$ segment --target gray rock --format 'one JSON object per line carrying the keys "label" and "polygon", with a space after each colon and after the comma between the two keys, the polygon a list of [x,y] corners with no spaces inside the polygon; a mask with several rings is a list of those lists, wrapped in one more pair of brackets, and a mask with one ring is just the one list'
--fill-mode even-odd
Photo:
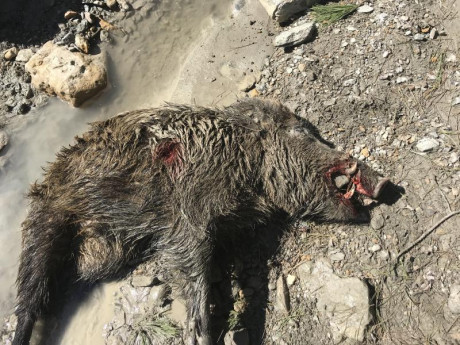
{"label": "gray rock", "polygon": [[450,289],[450,293],[447,304],[450,311],[455,314],[460,314],[460,285],[456,284],[458,285],[452,285]]}
{"label": "gray rock", "polygon": [[422,41],[426,40],[426,36],[427,35],[418,33],[414,35],[413,38],[416,41]]}
{"label": "gray rock", "polygon": [[364,5],[360,6],[357,10],[357,12],[362,13],[369,13],[373,12],[374,8],[368,5]]}
{"label": "gray rock", "polygon": [[117,0],[105,0],[106,5],[111,9],[116,9],[117,5],[118,5]]}
{"label": "gray rock", "polygon": [[104,58],[100,55],[91,56],[80,53],[73,53],[69,51],[64,47],[58,46],[49,41],[26,63],[25,68],[31,75],[31,82],[33,87],[52,95],[56,95],[74,106],[78,106],[105,88],[107,84],[107,76]]}
{"label": "gray rock", "polygon": [[153,284],[155,277],[144,275],[133,275],[131,284],[135,287],[145,287],[153,285]]}
{"label": "gray rock", "polygon": [[322,259],[315,263],[311,262],[307,262],[299,266],[297,270],[300,283],[302,288],[308,293],[310,298],[314,298],[317,302],[316,306],[322,317],[329,321],[334,342],[337,343],[345,337],[351,340],[359,341],[363,341],[366,327],[372,319],[370,312],[369,296],[369,292],[366,284],[357,278],[342,278],[334,274],[331,265],[326,260]]}
{"label": "gray rock", "polygon": [[16,61],[21,62],[28,62],[33,55],[34,54],[32,50],[30,49],[20,49],[16,57]]}
{"label": "gray rock", "polygon": [[279,34],[274,40],[273,44],[278,47],[286,47],[298,45],[308,41],[312,40],[316,31],[316,27],[314,22],[308,22],[303,24],[296,27],[291,28]]}
{"label": "gray rock", "polygon": [[329,255],[328,255],[331,261],[341,261],[345,258],[345,254],[343,252],[336,250],[331,252],[330,251]]}
{"label": "gray rock", "polygon": [[228,331],[224,338],[224,344],[227,345],[249,345],[249,337],[248,333],[246,329],[243,329],[239,330],[234,330]]}
{"label": "gray rock", "polygon": [[377,251],[381,250],[381,246],[379,244],[375,244],[369,248],[369,251],[373,252],[377,252]]}
{"label": "gray rock", "polygon": [[371,227],[375,230],[379,230],[379,229],[383,228],[385,222],[384,217],[380,214],[375,214],[377,215],[373,215],[370,223]]}
{"label": "gray rock", "polygon": [[9,141],[8,136],[5,131],[1,130],[0,131],[0,151],[7,145]]}
{"label": "gray rock", "polygon": [[244,76],[242,80],[238,83],[238,89],[241,91],[246,92],[251,90],[255,85],[257,81],[257,77],[253,74],[249,74],[245,76]]}
{"label": "gray rock", "polygon": [[456,152],[452,152],[449,157],[449,163],[451,164],[455,164],[459,159],[459,154]]}
{"label": "gray rock", "polygon": [[281,312],[286,314],[289,313],[290,307],[290,300],[289,291],[288,289],[283,275],[279,275],[281,276],[277,279],[276,288],[276,294],[275,309]]}
{"label": "gray rock", "polygon": [[439,143],[436,139],[425,137],[418,141],[417,145],[416,143],[416,148],[421,152],[426,152],[431,151],[439,147],[440,144]]}
{"label": "gray rock", "polygon": [[166,284],[161,284],[152,287],[149,294],[149,300],[151,300],[154,304],[158,306],[162,306],[168,294],[168,288]]}
{"label": "gray rock", "polygon": [[318,0],[259,0],[262,5],[271,17],[281,23],[286,21],[296,14],[305,10],[319,2]]}

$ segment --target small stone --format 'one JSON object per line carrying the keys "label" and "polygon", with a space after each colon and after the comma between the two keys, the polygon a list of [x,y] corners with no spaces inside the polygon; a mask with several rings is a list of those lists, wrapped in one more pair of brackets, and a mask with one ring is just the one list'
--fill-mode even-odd
{"label": "small stone", "polygon": [[416,143],[416,148],[421,152],[426,152],[431,151],[439,147],[440,144],[439,143],[436,139],[425,137],[418,141],[417,145]]}
{"label": "small stone", "polygon": [[168,289],[166,285],[167,284],[161,284],[152,287],[149,294],[149,298],[154,304],[158,306],[162,306],[163,305],[165,300],[168,293]]}
{"label": "small stone", "polygon": [[0,151],[7,145],[9,141],[8,136],[5,131],[1,130],[0,131]]}
{"label": "small stone", "polygon": [[68,20],[75,17],[79,15],[79,13],[75,11],[70,10],[65,12],[64,17],[67,21]]}
{"label": "small stone", "polygon": [[430,31],[429,37],[433,40],[434,39],[438,36],[438,33],[436,28],[432,28]]}
{"label": "small stone", "polygon": [[117,0],[105,0],[105,2],[108,8],[112,9],[116,9],[118,5]]}
{"label": "small stone", "polygon": [[404,77],[399,77],[396,79],[396,83],[399,84],[404,83],[408,81],[408,78],[403,76]]}
{"label": "small stone", "polygon": [[88,54],[89,50],[89,45],[87,40],[82,35],[78,34],[76,35],[75,36],[75,45],[76,45],[78,49],[86,54]]}
{"label": "small stone", "polygon": [[249,74],[245,76],[244,76],[242,80],[239,82],[238,87],[239,90],[245,92],[247,92],[254,88],[255,84],[256,84],[257,80],[256,76],[253,74]]}
{"label": "small stone", "polygon": [[418,33],[414,35],[413,38],[416,41],[422,41],[426,40],[426,36],[427,35]]}
{"label": "small stone", "polygon": [[258,90],[254,88],[255,89],[253,89],[248,92],[248,96],[251,98],[254,98],[259,96],[259,92]]}
{"label": "small stone", "polygon": [[460,314],[460,285],[452,285],[450,289],[450,293],[447,304],[450,311],[455,314]]}
{"label": "small stone", "polygon": [[276,285],[276,294],[275,309],[283,313],[289,313],[290,307],[290,300],[289,291],[286,285],[286,283],[283,275],[281,275],[278,279]]}
{"label": "small stone", "polygon": [[248,333],[246,329],[241,329],[239,330],[231,330],[227,332],[224,338],[224,345],[249,345],[249,337]]}
{"label": "small stone", "polygon": [[311,40],[312,40],[316,31],[316,27],[314,22],[308,22],[303,24],[289,29],[281,33],[274,39],[273,44],[277,47],[284,47],[295,46]]}
{"label": "small stone", "polygon": [[330,99],[323,102],[323,104],[325,107],[332,106],[336,104],[336,98],[332,97],[334,98],[330,98]]}
{"label": "small stone", "polygon": [[384,51],[382,55],[384,57],[382,58],[387,58],[389,56],[390,52],[388,51]]}
{"label": "small stone", "polygon": [[446,56],[445,61],[448,62],[456,62],[457,59],[455,54],[451,53],[447,53]]}
{"label": "small stone", "polygon": [[455,97],[452,101],[451,103],[453,105],[451,106],[455,106],[460,104],[460,97]]}
{"label": "small stone", "polygon": [[18,53],[18,48],[14,47],[12,47],[4,52],[4,59],[8,61],[14,60]]}
{"label": "small stone", "polygon": [[358,7],[357,12],[360,13],[369,13],[373,12],[374,8],[370,6],[366,4],[367,5],[365,5]]}
{"label": "small stone", "polygon": [[459,161],[459,154],[456,152],[452,152],[449,157],[449,162],[450,164],[454,164]]}
{"label": "small stone", "polygon": [[289,274],[286,278],[286,282],[288,286],[292,286],[294,283],[296,279],[296,276],[295,275],[291,275]]}
{"label": "small stone", "polygon": [[341,261],[345,258],[345,254],[342,252],[338,251],[334,251],[329,254],[329,257],[332,262],[333,261],[337,261],[337,262]]}
{"label": "small stone", "polygon": [[381,246],[379,244],[375,244],[369,248],[369,251],[373,252],[377,252],[377,251],[381,250]]}
{"label": "small stone", "polygon": [[366,147],[364,147],[361,151],[361,153],[360,154],[366,158],[368,158],[370,155],[369,149]]}
{"label": "small stone", "polygon": [[84,16],[87,21],[91,24],[94,24],[96,22],[96,18],[92,13],[88,12],[84,12]]}
{"label": "small stone", "polygon": [[131,281],[132,286],[137,287],[145,287],[150,286],[152,285],[154,281],[154,277],[150,276],[142,275],[134,275],[132,278],[132,283]]}
{"label": "small stone", "polygon": [[385,222],[384,218],[381,214],[377,214],[373,216],[370,223],[371,227],[375,230],[379,230],[379,229],[383,228]]}
{"label": "small stone", "polygon": [[311,70],[306,72],[306,80],[311,82],[316,80],[317,77],[316,74],[312,71]]}
{"label": "small stone", "polygon": [[301,73],[302,72],[305,70],[306,66],[306,65],[302,63],[298,65],[298,69]]}
{"label": "small stone", "polygon": [[356,83],[356,79],[352,78],[350,79],[348,79],[343,82],[343,86],[348,87],[349,87],[355,84]]}
{"label": "small stone", "polygon": [[16,57],[16,61],[21,62],[28,62],[33,55],[34,54],[32,50],[30,49],[20,49]]}

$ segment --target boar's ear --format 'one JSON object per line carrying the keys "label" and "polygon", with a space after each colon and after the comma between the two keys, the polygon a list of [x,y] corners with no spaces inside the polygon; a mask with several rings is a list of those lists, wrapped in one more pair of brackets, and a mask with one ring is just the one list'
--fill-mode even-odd
{"label": "boar's ear", "polygon": [[152,157],[154,162],[158,162],[164,165],[167,169],[171,178],[175,180],[180,177],[183,171],[184,167],[184,155],[183,146],[178,138],[165,138],[158,142],[153,146],[152,151]]}

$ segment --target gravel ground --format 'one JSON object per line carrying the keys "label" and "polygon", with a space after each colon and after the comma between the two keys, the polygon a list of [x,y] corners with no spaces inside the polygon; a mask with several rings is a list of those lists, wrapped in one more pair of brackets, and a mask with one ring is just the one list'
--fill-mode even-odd
{"label": "gravel ground", "polygon": [[[393,194],[372,210],[372,222],[363,225],[302,223],[290,231],[282,232],[273,224],[270,228],[256,229],[237,243],[232,243],[218,251],[213,274],[213,306],[215,336],[219,343],[232,344],[230,337],[239,338],[235,344],[316,344],[355,343],[356,339],[334,328],[337,313],[319,308],[321,296],[310,292],[304,283],[305,267],[326,261],[336,277],[355,278],[367,286],[369,309],[372,321],[366,326],[362,342],[368,344],[460,344],[460,240],[459,235],[460,215],[454,215],[440,225],[442,218],[460,209],[460,67],[458,1],[420,2],[379,0],[368,4],[373,10],[355,14],[329,26],[318,24],[318,32],[314,41],[291,48],[279,48],[267,59],[255,88],[247,92],[248,97],[276,98],[314,124],[323,136],[338,149],[364,161],[394,182]],[[160,344],[181,344],[180,336],[174,337],[174,329],[181,327],[182,317],[165,317],[182,306],[157,258],[132,272],[121,288],[114,319],[105,329],[107,344],[125,343],[153,327],[147,322],[153,314],[160,330],[151,341]],[[23,72],[21,63],[1,60],[0,64],[2,91],[0,98],[7,101],[1,109],[0,119],[4,125],[19,112],[23,101],[30,108],[41,102],[44,96],[27,92],[28,76]],[[11,338],[13,316],[2,332],[5,343]],[[121,11],[106,15],[118,24],[128,12]],[[311,20],[311,13],[292,22],[291,26]],[[73,27],[58,32],[55,40],[61,40]],[[2,42],[0,48],[7,49],[11,43]],[[416,241],[422,234],[429,234],[422,241]],[[106,11],[93,5],[91,11]],[[8,103],[12,97],[16,105]],[[31,46],[22,42],[22,48]]]}

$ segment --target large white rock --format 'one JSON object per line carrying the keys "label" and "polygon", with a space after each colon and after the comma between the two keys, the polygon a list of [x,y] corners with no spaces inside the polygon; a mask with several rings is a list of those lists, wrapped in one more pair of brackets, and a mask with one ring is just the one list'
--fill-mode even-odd
{"label": "large white rock", "polygon": [[286,47],[298,45],[305,42],[312,40],[316,31],[316,27],[314,22],[308,22],[303,24],[289,29],[281,33],[274,38],[273,44],[278,47]]}
{"label": "large white rock", "polygon": [[49,41],[34,55],[30,59],[25,66],[26,70],[31,74],[32,79],[31,83],[35,88],[57,96],[74,106],[78,106],[105,88],[107,84],[107,76],[104,59],[101,54],[94,56],[71,52],[64,47],[58,46]]}
{"label": "large white rock", "polygon": [[324,259],[315,262],[307,262],[298,267],[297,271],[300,283],[303,290],[308,292],[311,298],[315,298],[317,302],[316,306],[319,311],[329,322],[331,329],[335,344],[346,338],[357,341],[363,341],[366,327],[372,319],[369,302],[369,293],[367,285],[362,281],[357,278],[342,278],[334,274],[333,270],[329,262]]}
{"label": "large white rock", "polygon": [[261,3],[270,16],[271,17],[276,20],[280,23],[284,22],[288,20],[293,16],[298,13],[304,11],[319,2],[318,0],[260,0]]}

